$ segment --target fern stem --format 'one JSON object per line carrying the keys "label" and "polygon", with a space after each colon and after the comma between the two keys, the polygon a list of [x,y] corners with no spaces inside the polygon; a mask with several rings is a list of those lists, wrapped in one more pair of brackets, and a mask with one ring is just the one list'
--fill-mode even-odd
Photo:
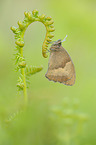
{"label": "fern stem", "polygon": [[26,81],[24,67],[23,69],[22,67],[21,72],[23,76],[23,80],[24,86],[23,90],[24,98],[24,104],[27,105],[28,101],[27,90],[26,85]]}
{"label": "fern stem", "polygon": [[[24,101],[25,107],[27,105],[28,101],[27,92],[26,83],[25,72],[25,68],[21,68],[21,72],[24,86],[23,91],[24,97]],[[23,46],[20,50],[21,56],[22,58],[23,56]]]}

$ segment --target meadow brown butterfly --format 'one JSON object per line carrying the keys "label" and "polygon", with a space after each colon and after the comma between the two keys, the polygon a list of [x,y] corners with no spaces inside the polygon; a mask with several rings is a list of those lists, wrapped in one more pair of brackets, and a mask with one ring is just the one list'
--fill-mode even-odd
{"label": "meadow brown butterfly", "polygon": [[66,50],[62,47],[62,42],[64,42],[60,40],[62,39],[60,39],[56,41],[51,45],[50,50],[50,56],[48,66],[48,70],[46,74],[45,73],[46,78],[47,78],[51,81],[62,83],[65,85],[67,85],[72,86],[75,82],[75,78],[76,78],[74,65],[71,59],[71,58]]}

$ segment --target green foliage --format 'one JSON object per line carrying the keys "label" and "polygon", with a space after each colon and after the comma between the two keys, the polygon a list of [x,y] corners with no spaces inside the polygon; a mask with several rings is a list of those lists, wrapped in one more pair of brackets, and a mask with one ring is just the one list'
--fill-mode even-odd
{"label": "green foliage", "polygon": [[49,42],[53,41],[52,40],[51,38],[55,37],[54,36],[51,32],[53,32],[55,30],[54,27],[53,22],[54,24],[54,22],[51,17],[45,17],[47,16],[43,14],[40,16],[38,15],[38,11],[36,10],[31,11],[33,12],[24,12],[25,16],[24,20],[21,22],[22,21],[18,21],[18,23],[19,27],[17,28],[13,26],[12,25],[11,29],[15,35],[15,40],[16,38],[15,44],[18,46],[16,46],[19,51],[20,51],[20,47],[21,49],[24,45],[24,34],[28,26],[32,23],[36,21],[38,21],[44,24],[46,28],[46,36],[42,46],[42,53],[44,57],[48,57],[47,56],[46,52],[48,47]]}
{"label": "green foliage", "polygon": [[11,114],[5,121],[5,126],[4,124],[3,128],[0,128],[2,131],[2,136],[0,136],[0,145],[18,145],[26,145],[26,144],[30,145],[34,144],[35,145],[51,145],[55,143],[56,143],[55,130],[54,122],[50,119],[50,113],[49,106],[46,101],[42,100],[38,98],[39,99],[34,99],[31,101],[30,99],[30,103],[26,109],[27,110],[20,111],[16,111],[18,112]]}
{"label": "green foliage", "polygon": [[26,66],[26,75],[28,75],[29,76],[34,74],[42,70],[43,69],[42,65],[41,67],[29,66],[31,67]]}
{"label": "green foliage", "polygon": [[38,11],[36,10],[31,11],[33,12],[24,12],[25,16],[24,20],[22,21],[18,21],[18,23],[19,27],[17,28],[13,26],[12,28],[11,26],[11,29],[15,35],[15,39],[16,39],[15,43],[16,45],[16,49],[17,53],[15,54],[15,58],[17,66],[17,71],[20,70],[20,77],[19,77],[17,86],[19,89],[17,90],[23,90],[24,94],[25,105],[27,102],[27,92],[26,88],[29,86],[26,86],[26,80],[28,83],[29,79],[28,76],[31,75],[35,74],[35,73],[39,72],[44,68],[42,67],[35,67],[29,66],[31,67],[26,66],[26,62],[24,57],[23,55],[24,39],[24,35],[27,28],[30,24],[36,21],[42,22],[45,25],[46,29],[46,36],[42,46],[42,53],[43,57],[47,58],[46,50],[47,52],[48,44],[53,40],[50,38],[54,37],[54,35],[50,33],[53,32],[55,30],[54,27],[53,22],[54,24],[54,22],[51,17],[46,17],[44,14],[40,16],[38,15]]}
{"label": "green foliage", "polygon": [[60,145],[81,145],[80,140],[81,137],[82,139],[83,130],[84,132],[84,127],[89,117],[85,114],[80,113],[78,100],[76,99],[75,99],[72,104],[68,98],[69,97],[65,97],[63,101],[57,105],[55,106],[51,105],[51,107],[48,103],[48,100],[46,100],[39,98],[32,98],[28,106],[25,110],[19,110],[15,113],[10,113],[9,117],[7,118],[6,119],[3,125],[3,127],[1,123],[2,128],[0,128],[2,132],[2,135],[0,139],[0,143],[4,145],[7,143],[7,145],[12,145],[10,144],[18,145],[16,144],[21,145],[21,144],[26,145],[26,144],[30,145],[34,144],[35,145],[53,145],[51,144]]}
{"label": "green foliage", "polygon": [[88,116],[85,114],[80,112],[79,109],[79,103],[77,99],[74,100],[73,103],[70,103],[70,101],[68,97],[65,97],[61,105],[60,106],[56,106],[52,107],[53,114],[52,115],[53,120],[57,122],[58,130],[58,137],[60,145],[69,145],[73,144],[75,145],[80,144],[80,137],[83,131],[83,127],[87,120],[88,120]]}

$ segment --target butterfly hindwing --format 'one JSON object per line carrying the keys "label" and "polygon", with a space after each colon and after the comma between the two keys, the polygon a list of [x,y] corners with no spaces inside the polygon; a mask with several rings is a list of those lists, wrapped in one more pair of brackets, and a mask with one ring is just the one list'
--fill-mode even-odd
{"label": "butterfly hindwing", "polygon": [[52,81],[53,79],[53,81],[62,83],[66,85],[73,85],[75,82],[75,72],[73,63],[70,61],[71,62],[67,62],[64,68],[61,68],[61,67],[57,69],[51,69],[53,70],[49,69],[48,70],[45,76],[50,80]]}

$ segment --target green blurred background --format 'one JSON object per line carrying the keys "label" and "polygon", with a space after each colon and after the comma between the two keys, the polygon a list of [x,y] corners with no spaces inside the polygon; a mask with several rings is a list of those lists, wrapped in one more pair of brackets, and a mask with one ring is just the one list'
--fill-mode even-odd
{"label": "green blurred background", "polygon": [[[44,40],[46,32],[44,25],[42,23],[36,22],[30,25],[26,32],[25,39],[24,53],[25,59],[29,65],[33,65],[38,66],[43,65],[44,69],[39,73],[31,77],[30,82],[31,82],[30,87],[28,90],[28,95],[31,101],[35,99],[36,104],[34,108],[38,107],[38,104],[42,106],[41,108],[46,115],[46,108],[54,105],[60,105],[64,97],[68,97],[71,102],[76,97],[79,101],[79,110],[84,113],[88,114],[89,120],[87,123],[86,131],[81,142],[85,145],[96,145],[96,84],[96,25],[96,0],[50,0],[26,0],[28,1],[20,0],[0,0],[0,111],[1,125],[7,115],[14,112],[19,106],[22,102],[22,94],[18,94],[16,86],[17,81],[18,77],[18,73],[14,71],[15,66],[14,63],[15,63],[13,54],[15,45],[14,36],[10,28],[12,26],[18,26],[17,24],[18,20],[23,20],[24,16],[24,11],[31,11],[37,9],[40,15],[44,13],[45,15],[53,17],[55,29],[53,41],[60,39],[63,39],[68,34],[67,40],[63,43],[63,46],[69,53],[74,63],[76,71],[76,82],[74,86],[66,86],[62,84],[51,82],[44,77],[48,67],[48,59],[42,57],[42,44]],[[0,135],[2,139],[2,145],[7,145],[13,143],[19,144],[15,142],[15,138],[17,130],[12,131],[14,125],[7,129],[2,127],[1,128]],[[10,137],[10,132],[13,133],[13,142]],[[24,139],[22,134],[20,139]],[[40,111],[38,108],[36,112]],[[29,119],[30,121],[30,117],[28,115]],[[26,144],[31,144],[27,142]],[[29,124],[31,123],[29,120]],[[18,128],[22,125],[18,124],[20,125]]]}

